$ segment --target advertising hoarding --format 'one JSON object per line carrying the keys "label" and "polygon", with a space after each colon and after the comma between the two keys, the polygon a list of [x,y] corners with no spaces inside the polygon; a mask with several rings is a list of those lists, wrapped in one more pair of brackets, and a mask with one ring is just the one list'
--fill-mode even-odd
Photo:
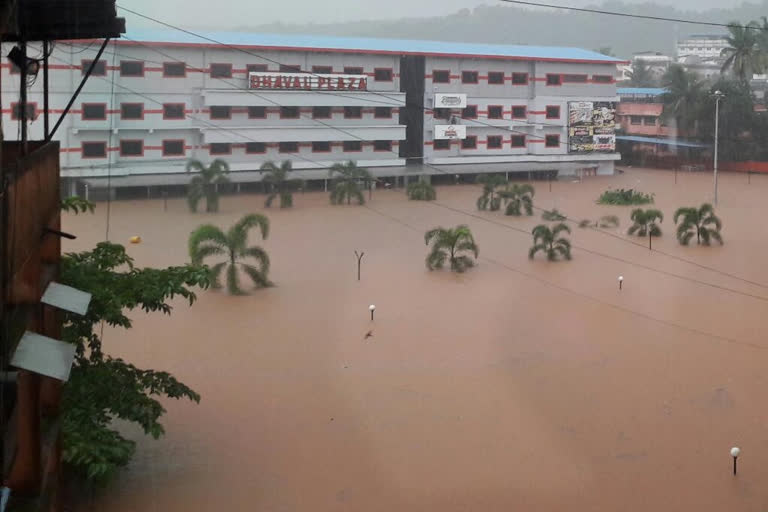
{"label": "advertising hoarding", "polygon": [[568,106],[569,116],[569,153],[615,152],[616,148],[615,127],[615,118],[616,104],[612,102],[602,102],[581,101],[577,102],[569,102]]}
{"label": "advertising hoarding", "polygon": [[435,132],[434,139],[466,139],[466,125],[435,125]]}

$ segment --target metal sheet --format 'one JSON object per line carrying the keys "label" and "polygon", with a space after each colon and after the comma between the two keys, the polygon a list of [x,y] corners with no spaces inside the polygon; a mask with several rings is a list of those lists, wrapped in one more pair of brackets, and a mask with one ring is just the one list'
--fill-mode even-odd
{"label": "metal sheet", "polygon": [[75,345],[27,331],[23,335],[11,360],[12,366],[67,382],[69,377],[76,350]]}
{"label": "metal sheet", "polygon": [[64,310],[81,315],[85,315],[87,311],[92,295],[72,287],[55,282],[51,282],[45,291],[41,299],[41,302],[58,308]]}

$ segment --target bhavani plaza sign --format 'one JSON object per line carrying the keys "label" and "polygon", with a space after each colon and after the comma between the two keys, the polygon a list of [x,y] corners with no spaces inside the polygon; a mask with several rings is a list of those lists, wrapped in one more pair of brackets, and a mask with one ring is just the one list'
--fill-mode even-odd
{"label": "bhavani plaza sign", "polygon": [[248,78],[248,89],[299,90],[331,90],[354,91],[367,91],[367,75],[361,75],[292,73],[250,72]]}

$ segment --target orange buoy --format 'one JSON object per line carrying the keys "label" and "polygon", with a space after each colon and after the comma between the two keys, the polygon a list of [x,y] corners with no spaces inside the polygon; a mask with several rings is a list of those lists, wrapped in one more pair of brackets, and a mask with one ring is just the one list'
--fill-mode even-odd
{"label": "orange buoy", "polygon": [[130,239],[130,243],[134,244],[138,244],[141,243],[142,240],[140,236],[132,236]]}

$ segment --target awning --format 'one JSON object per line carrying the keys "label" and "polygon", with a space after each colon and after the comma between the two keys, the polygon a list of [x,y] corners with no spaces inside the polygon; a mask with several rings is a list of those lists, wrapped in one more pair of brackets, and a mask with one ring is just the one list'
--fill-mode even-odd
{"label": "awning", "polygon": [[711,145],[695,142],[691,142],[678,139],[671,139],[636,136],[616,136],[616,139],[622,141],[643,143],[650,144],[664,145],[672,147],[701,148],[709,148]]}

